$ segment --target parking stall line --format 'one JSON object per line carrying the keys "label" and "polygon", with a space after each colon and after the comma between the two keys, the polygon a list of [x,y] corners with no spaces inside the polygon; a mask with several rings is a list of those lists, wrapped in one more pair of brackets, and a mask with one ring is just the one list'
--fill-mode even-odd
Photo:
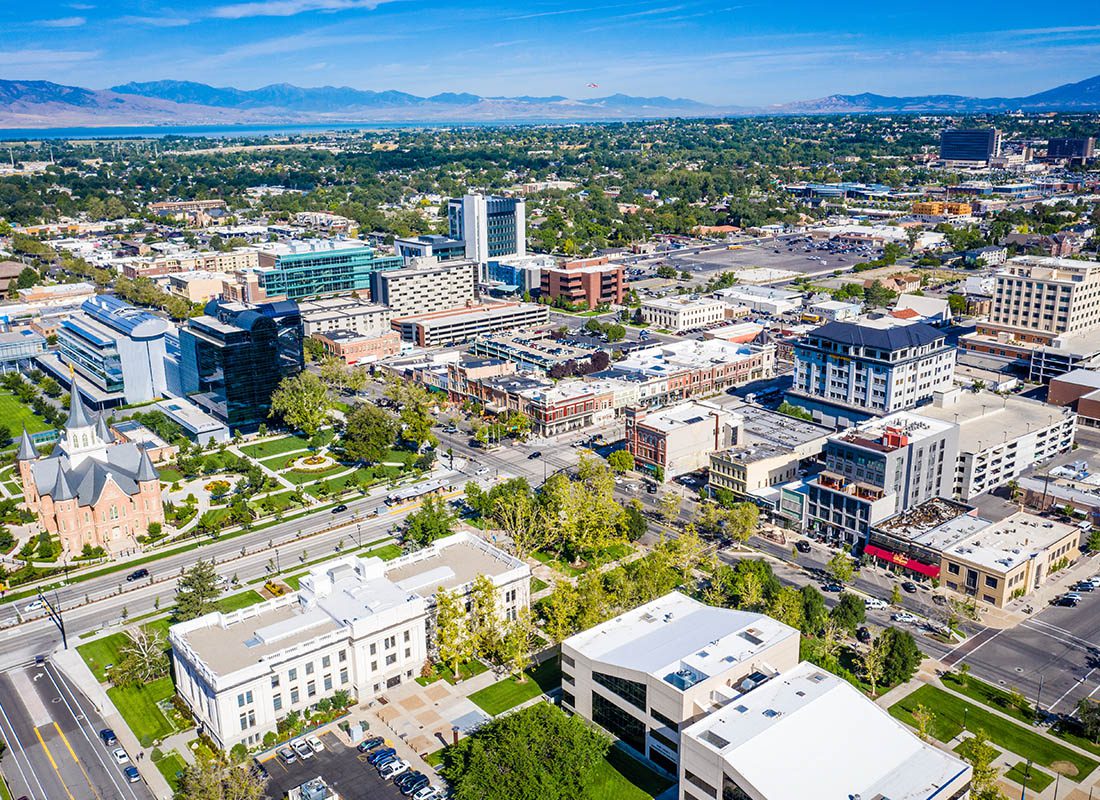
{"label": "parking stall line", "polygon": [[70,800],[76,800],[60,772],[58,765],[41,734],[39,727],[35,727],[34,729],[40,744],[57,776],[65,790]]}
{"label": "parking stall line", "polygon": [[1090,676],[1097,670],[1093,668],[1081,678],[1072,685],[1067,691],[1051,704],[1047,708],[1048,711],[1052,711],[1060,703],[1072,692],[1077,689],[1080,685],[1087,681]]}

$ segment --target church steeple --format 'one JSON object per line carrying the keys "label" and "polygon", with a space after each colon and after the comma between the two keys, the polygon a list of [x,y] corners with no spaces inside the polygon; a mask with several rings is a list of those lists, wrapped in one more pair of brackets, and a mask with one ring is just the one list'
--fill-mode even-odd
{"label": "church steeple", "polygon": [[70,412],[59,446],[63,454],[68,457],[70,466],[75,467],[89,457],[105,461],[107,445],[99,433],[95,419],[85,407],[81,398],[77,381],[74,374],[70,387]]}
{"label": "church steeple", "polygon": [[39,458],[39,453],[25,426],[24,426],[19,448],[17,455],[17,461],[32,460]]}
{"label": "church steeple", "polygon": [[71,380],[70,391],[70,412],[66,424],[66,429],[81,428],[95,425],[94,424],[82,401],[75,377]]}

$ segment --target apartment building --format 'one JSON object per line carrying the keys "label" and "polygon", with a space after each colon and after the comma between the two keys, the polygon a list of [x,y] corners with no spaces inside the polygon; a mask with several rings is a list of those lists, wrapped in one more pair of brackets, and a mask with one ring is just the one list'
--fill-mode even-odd
{"label": "apartment building", "polygon": [[258,249],[246,247],[223,252],[215,251],[186,251],[147,258],[135,258],[124,261],[121,265],[123,275],[131,279],[139,277],[157,277],[179,272],[197,271],[216,272],[229,272],[246,269],[252,269],[259,266]]}
{"label": "apartment building", "polygon": [[[972,767],[954,754],[923,741],[848,682],[808,662],[802,662],[736,698],[683,730],[681,740],[678,800],[792,800],[808,798],[847,800],[965,800],[970,794]],[[839,731],[858,731],[860,747],[853,747],[849,735],[838,735]]]}
{"label": "apartment building", "polygon": [[648,323],[658,328],[674,331],[688,330],[720,322],[726,318],[727,304],[720,300],[688,296],[672,296],[643,301],[640,308],[643,319]]}
{"label": "apartment building", "polygon": [[682,734],[693,723],[798,663],[799,631],[761,614],[710,607],[675,591],[562,641],[562,707],[600,726],[667,774],[677,775],[684,741]]}
{"label": "apartment building", "polygon": [[392,319],[391,326],[401,334],[402,339],[422,347],[447,346],[464,343],[479,336],[512,330],[547,325],[549,321],[549,308],[544,305],[515,302],[486,302],[434,312],[414,314]]}
{"label": "apartment building", "polygon": [[345,556],[314,567],[300,582],[301,590],[232,613],[215,612],[170,627],[169,636],[177,692],[209,735],[226,751],[238,743],[255,746],[290,712],[301,712],[342,688],[363,703],[418,675],[431,650],[434,597],[439,588],[468,594],[475,578],[485,574],[497,589],[501,618],[512,618],[529,604],[529,566],[475,536],[459,533],[435,541],[428,547],[388,562],[374,557]]}
{"label": "apartment building", "polygon": [[935,392],[951,388],[955,361],[955,350],[948,344],[944,333],[929,325],[884,318],[876,320],[829,323],[800,338],[794,346],[795,368],[789,401],[808,410],[816,421],[840,427],[856,424],[870,417],[913,408],[932,399]]}
{"label": "apartment building", "polygon": [[908,412],[898,412],[882,419],[870,420],[851,430],[830,437],[823,450],[825,469],[807,482],[807,516],[810,528],[835,541],[851,545],[864,544],[871,526],[899,512],[935,497],[950,497],[954,484],[956,455],[958,451],[958,425],[924,417]]}
{"label": "apartment building", "polygon": [[639,468],[654,472],[664,481],[708,466],[711,453],[729,447],[733,440],[733,430],[740,421],[720,406],[709,402],[684,402],[679,404],[654,411],[641,407],[628,408],[625,415],[626,449],[630,452]]}
{"label": "apartment building", "polygon": [[463,307],[476,300],[475,284],[477,263],[466,260],[441,262],[419,261],[409,268],[375,272],[371,280],[371,296],[374,301],[389,307],[394,317],[428,313]]}
{"label": "apartment building", "polygon": [[302,318],[303,332],[306,337],[338,331],[350,332],[360,336],[371,337],[382,336],[391,332],[392,313],[387,306],[371,302],[356,295],[348,295],[301,302],[297,305]]}
{"label": "apartment building", "polygon": [[541,293],[554,300],[563,300],[572,304],[585,306],[591,309],[603,304],[622,304],[625,290],[624,269],[619,265],[611,264],[607,256],[568,261],[553,267],[546,267],[541,270]]}
{"label": "apartment building", "polygon": [[1043,333],[1053,336],[1090,330],[1100,326],[1100,263],[1059,258],[1023,256],[1009,259],[996,274],[993,301],[989,322],[1004,329]]}

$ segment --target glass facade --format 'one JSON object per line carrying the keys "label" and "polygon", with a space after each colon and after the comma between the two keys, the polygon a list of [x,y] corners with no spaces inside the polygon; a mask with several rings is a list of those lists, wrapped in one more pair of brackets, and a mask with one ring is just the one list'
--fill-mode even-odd
{"label": "glass facade", "polygon": [[640,753],[645,753],[646,749],[645,736],[646,728],[644,723],[599,694],[592,692],[592,718],[594,722],[616,737],[632,747]]}
{"label": "glass facade", "polygon": [[594,671],[592,675],[594,682],[608,689],[615,694],[643,711],[647,709],[647,692],[644,684]]}
{"label": "glass facade", "polygon": [[303,368],[302,323],[296,304],[284,302],[249,307],[238,304],[220,304],[215,301],[207,306],[207,315],[189,320],[180,334],[181,360],[181,381],[184,389],[200,405],[210,410],[234,431],[252,432],[268,419],[272,394],[282,378],[295,374]]}
{"label": "glass facade", "polygon": [[274,267],[265,267],[257,270],[260,285],[268,296],[284,295],[292,301],[318,296],[370,290],[371,275],[378,271],[402,268],[404,260],[399,256],[376,256],[372,248],[357,246],[341,249],[278,255]]}

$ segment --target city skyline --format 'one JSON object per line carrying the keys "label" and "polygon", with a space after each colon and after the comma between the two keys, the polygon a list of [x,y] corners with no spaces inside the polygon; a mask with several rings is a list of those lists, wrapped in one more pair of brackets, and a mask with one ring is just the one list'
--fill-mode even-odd
{"label": "city skyline", "polygon": [[780,103],[838,93],[872,92],[890,95],[947,93],[978,96],[1019,96],[1100,73],[1100,13],[1082,14],[1069,25],[1050,26],[1012,13],[1016,4],[926,5],[883,12],[866,1],[848,5],[839,15],[802,1],[788,7],[781,18],[757,3],[659,0],[637,3],[552,2],[521,7],[485,0],[463,7],[461,14],[437,0],[202,0],[179,9],[140,0],[104,3],[46,2],[30,18],[9,7],[0,12],[9,38],[0,58],[0,78],[35,79],[102,88],[130,81],[189,80],[248,89],[281,81],[302,86],[334,85],[377,90],[394,89],[424,95],[453,91],[484,95],[562,95],[581,99],[615,94],[680,96],[726,106]]}

